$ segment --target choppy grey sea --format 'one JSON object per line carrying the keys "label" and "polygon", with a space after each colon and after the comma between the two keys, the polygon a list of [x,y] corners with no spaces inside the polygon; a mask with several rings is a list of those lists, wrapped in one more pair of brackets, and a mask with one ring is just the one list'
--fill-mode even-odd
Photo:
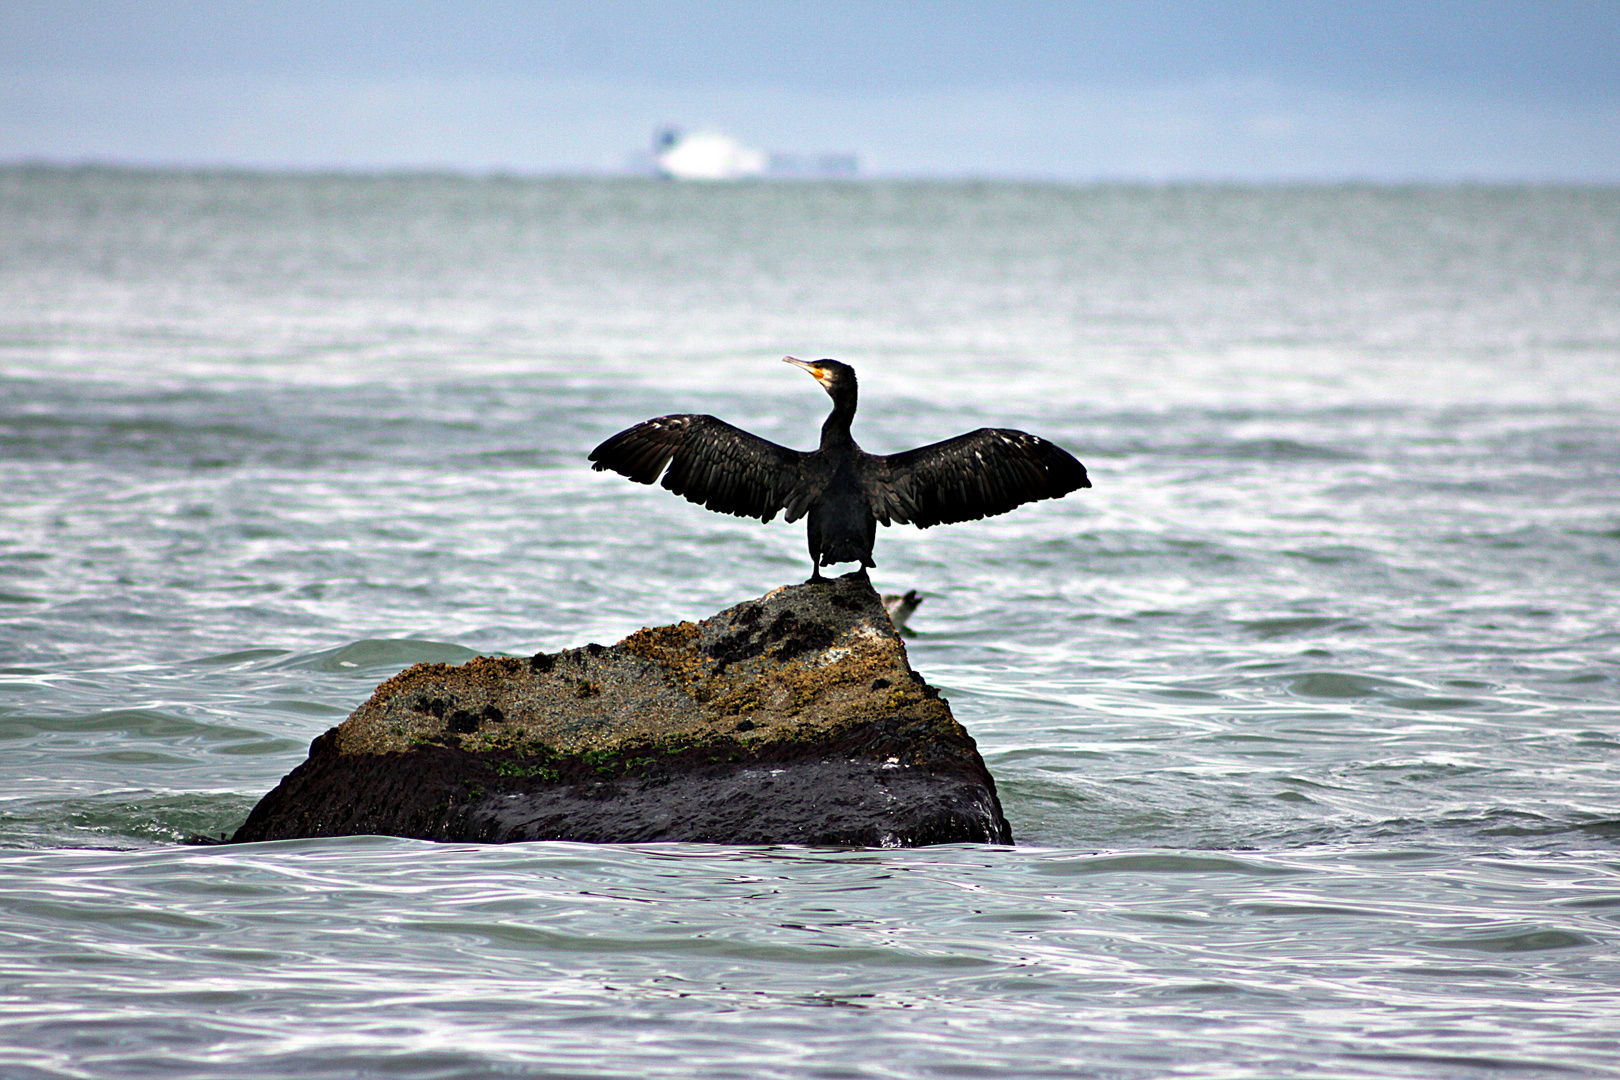
{"label": "choppy grey sea", "polygon": [[[709,185],[426,175],[328,176],[9,167],[0,171],[0,1074],[11,1080],[148,1077],[1320,1078],[1620,1077],[1620,189],[1583,187],[1107,186],[868,182]],[[669,412],[709,412],[788,445],[812,446],[828,400],[783,354],[847,360],[863,380],[857,438],[887,453],[984,425],[1024,428],[1062,443],[1089,465],[1095,488],[983,523],[880,533],[876,585],[925,592],[909,654],[978,739],[1018,843],[892,851],[541,843],[478,847],[367,837],[211,848],[179,841],[227,831],[383,678],[411,662],[572,647],[712,611],[808,575],[802,528],[721,517],[584,465],[593,444],[634,421]]]}

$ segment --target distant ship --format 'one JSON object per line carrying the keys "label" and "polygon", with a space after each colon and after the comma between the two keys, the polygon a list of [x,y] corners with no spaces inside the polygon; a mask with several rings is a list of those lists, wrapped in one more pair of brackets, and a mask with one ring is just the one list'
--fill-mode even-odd
{"label": "distant ship", "polygon": [[750,148],[719,132],[705,131],[684,134],[673,128],[665,128],[656,135],[654,155],[658,173],[666,177],[685,180],[732,180],[765,175],[768,164],[768,155],[761,151]]}
{"label": "distant ship", "polygon": [[765,176],[811,178],[849,178],[859,175],[858,157],[851,153],[804,155],[769,153],[746,146],[728,135],[710,129],[685,134],[676,127],[664,127],[655,134],[652,158],[654,169],[659,176],[682,180],[723,181]]}

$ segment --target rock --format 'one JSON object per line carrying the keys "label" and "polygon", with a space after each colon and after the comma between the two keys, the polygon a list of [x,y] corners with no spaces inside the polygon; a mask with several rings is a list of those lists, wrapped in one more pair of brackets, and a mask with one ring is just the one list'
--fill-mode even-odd
{"label": "rock", "polygon": [[863,577],[785,587],[704,620],[638,631],[612,647],[597,645],[529,658],[479,657],[459,666],[420,663],[383,683],[344,723],[313,740],[309,758],[260,801],[231,842],[378,833],[446,841],[503,842],[550,839],[598,842],[698,841],[719,843],[908,846],[955,842],[1012,843],[993,783],[973,741],[936,691],[915,672],[877,594]]}

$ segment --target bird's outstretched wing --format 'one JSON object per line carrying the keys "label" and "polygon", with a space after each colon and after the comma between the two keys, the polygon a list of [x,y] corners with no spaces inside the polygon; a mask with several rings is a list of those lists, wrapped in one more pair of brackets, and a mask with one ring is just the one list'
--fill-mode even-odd
{"label": "bird's outstretched wing", "polygon": [[812,455],[777,445],[709,415],[683,414],[650,419],[616,434],[597,446],[589,456],[595,470],[611,469],[638,483],[651,484],[663,474],[661,487],[714,511],[769,521],[786,509],[786,521],[795,521],[805,513],[819,486],[804,462]]}
{"label": "bird's outstretched wing", "polygon": [[875,515],[883,522],[909,523],[922,528],[1003,514],[1026,502],[1060,497],[1074,490],[1091,486],[1084,466],[1065,450],[1042,438],[1018,430],[985,428],[898,454],[884,456],[870,455],[863,460],[865,486]]}

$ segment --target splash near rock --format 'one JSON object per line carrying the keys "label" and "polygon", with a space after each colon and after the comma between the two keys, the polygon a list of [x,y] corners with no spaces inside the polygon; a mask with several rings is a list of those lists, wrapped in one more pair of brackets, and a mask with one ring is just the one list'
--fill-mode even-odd
{"label": "splash near rock", "polygon": [[935,689],[914,671],[880,600],[864,577],[851,576],[782,588],[698,622],[641,630],[612,647],[596,645],[526,659],[479,657],[459,666],[419,663],[383,683],[344,723],[313,740],[309,758],[260,801],[232,842],[378,833],[446,841],[505,842],[548,839],[599,842],[675,841],[886,846],[1013,841],[991,778],[972,740]]}

